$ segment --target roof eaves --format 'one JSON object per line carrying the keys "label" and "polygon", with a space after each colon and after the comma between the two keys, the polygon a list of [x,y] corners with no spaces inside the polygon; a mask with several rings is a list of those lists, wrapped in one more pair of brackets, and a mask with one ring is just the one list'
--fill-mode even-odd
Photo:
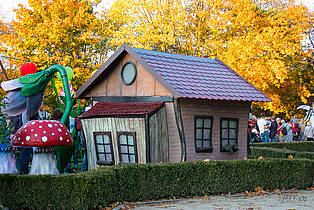
{"label": "roof eaves", "polygon": [[238,76],[241,78],[239,79],[241,79],[249,85],[261,93],[266,99],[257,100],[253,100],[251,101],[266,102],[272,102],[272,100],[270,98],[257,88],[245,79],[239,74],[226,64],[217,57],[214,59],[216,60],[221,64],[227,68]]}

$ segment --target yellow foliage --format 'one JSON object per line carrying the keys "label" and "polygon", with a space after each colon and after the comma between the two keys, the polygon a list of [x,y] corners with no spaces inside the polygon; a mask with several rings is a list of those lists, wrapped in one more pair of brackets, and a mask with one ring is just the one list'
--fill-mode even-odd
{"label": "yellow foliage", "polygon": [[[72,67],[75,75],[72,81],[75,91],[86,81],[93,69],[98,68],[104,61],[108,50],[105,46],[106,38],[102,31],[103,24],[93,11],[91,6],[94,1],[88,0],[81,1],[73,0],[28,0],[29,7],[25,7],[21,5],[15,10],[17,20],[10,23],[8,33],[0,34],[1,49],[0,53],[7,57],[9,62],[9,68],[18,72],[21,65],[26,62],[32,62],[36,64],[39,70],[43,69],[55,64],[59,64]],[[49,86],[47,92],[52,96],[51,91]]]}
{"label": "yellow foliage", "polygon": [[103,16],[107,25],[106,32],[110,38],[109,44],[114,48],[125,42],[137,47],[162,51],[198,56],[218,57],[234,69],[241,75],[272,99],[273,103],[262,103],[256,104],[275,113],[283,112],[288,113],[301,103],[306,103],[313,89],[313,75],[307,71],[314,69],[309,65],[313,62],[311,53],[303,51],[301,42],[305,37],[305,35],[313,25],[312,21],[313,15],[308,9],[294,1],[276,0],[268,0],[263,2],[247,0],[193,0],[189,1],[175,0],[164,0],[160,1],[148,0],[125,0],[115,2],[110,10],[106,11]]}

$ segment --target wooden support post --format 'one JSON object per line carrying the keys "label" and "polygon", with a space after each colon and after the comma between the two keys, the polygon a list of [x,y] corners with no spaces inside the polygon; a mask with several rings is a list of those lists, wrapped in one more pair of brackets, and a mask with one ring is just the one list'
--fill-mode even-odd
{"label": "wooden support post", "polygon": [[6,80],[10,80],[9,79],[6,72],[1,60],[0,61],[0,66],[5,76]]}

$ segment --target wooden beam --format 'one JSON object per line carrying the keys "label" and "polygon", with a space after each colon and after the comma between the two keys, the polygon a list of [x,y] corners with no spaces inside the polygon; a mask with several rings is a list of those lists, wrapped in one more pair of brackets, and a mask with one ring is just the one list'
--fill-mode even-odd
{"label": "wooden beam", "polygon": [[3,65],[1,59],[0,61],[0,66],[5,76],[6,80],[10,80],[9,79],[7,75],[6,71]]}
{"label": "wooden beam", "polygon": [[157,102],[161,101],[166,102],[171,102],[174,100],[173,97],[161,96],[100,96],[98,97],[92,97],[93,102],[94,101],[98,101],[115,102]]}

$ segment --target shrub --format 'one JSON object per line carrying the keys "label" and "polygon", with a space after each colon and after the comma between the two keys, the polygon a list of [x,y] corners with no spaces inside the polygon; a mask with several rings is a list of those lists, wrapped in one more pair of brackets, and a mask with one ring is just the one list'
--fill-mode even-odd
{"label": "shrub", "polygon": [[302,141],[300,142],[281,142],[263,143],[255,143],[254,146],[257,147],[266,147],[277,148],[281,149],[285,148],[288,150],[293,150],[301,152],[305,151],[308,152],[314,152],[314,141]]}
{"label": "shrub", "polygon": [[18,175],[0,175],[0,183],[1,187],[0,196],[0,203],[13,209],[21,208],[34,209],[90,209],[103,207],[112,202],[123,201],[139,201],[210,194],[235,193],[246,191],[253,191],[255,187],[259,186],[266,190],[286,188],[293,188],[304,189],[312,186],[314,175],[314,161],[298,159],[268,159],[266,160],[247,160],[196,162],[157,164],[128,164],[109,167],[105,167],[79,174],[61,175],[57,176],[53,175],[40,175],[36,176]]}
{"label": "shrub", "polygon": [[257,158],[261,156],[265,158],[288,158],[289,155],[291,155],[294,157],[296,156],[297,152],[292,150],[287,150],[274,148],[262,147],[250,147],[251,155],[250,153],[250,158]]}
{"label": "shrub", "polygon": [[314,160],[314,152],[297,152],[296,157],[297,158],[304,158]]}

